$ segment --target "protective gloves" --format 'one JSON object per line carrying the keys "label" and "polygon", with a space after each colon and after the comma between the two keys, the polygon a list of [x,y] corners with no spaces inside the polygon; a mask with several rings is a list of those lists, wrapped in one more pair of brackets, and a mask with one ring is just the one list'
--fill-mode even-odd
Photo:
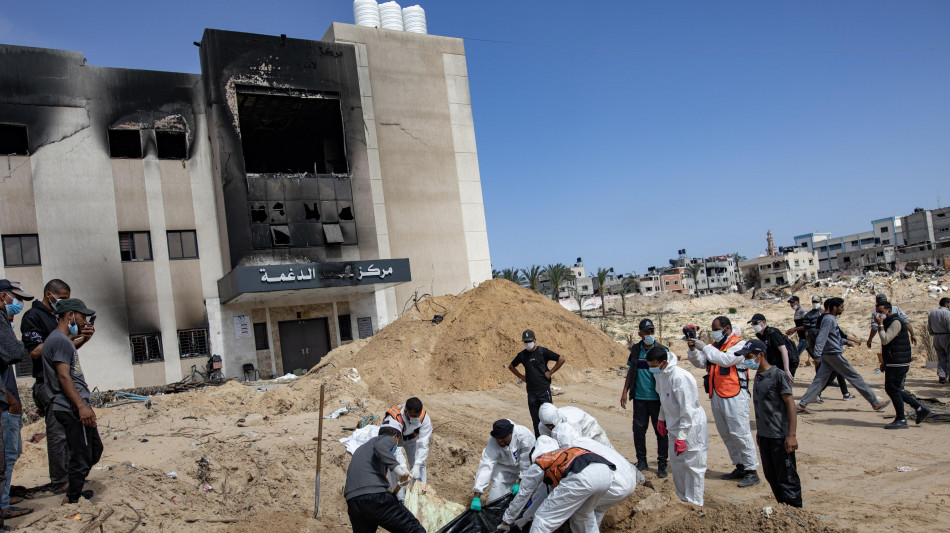
{"label": "protective gloves", "polygon": [[417,464],[412,467],[411,476],[413,479],[417,480],[421,480],[421,465]]}
{"label": "protective gloves", "polygon": [[510,531],[510,525],[503,523],[502,523],[497,526],[496,531],[502,532],[506,532]]}
{"label": "protective gloves", "polygon": [[515,483],[512,488],[511,491],[513,495],[517,495],[520,490],[520,483]]}
{"label": "protective gloves", "polygon": [[705,343],[703,341],[699,339],[695,339],[694,342],[695,348],[697,351],[701,351],[705,348]]}
{"label": "protective gloves", "polygon": [[674,450],[676,455],[678,456],[687,450],[687,445],[685,441],[680,439],[676,439],[674,443]]}
{"label": "protective gloves", "polygon": [[660,435],[662,436],[666,436],[668,432],[666,428],[665,420],[659,420],[657,425],[657,429]]}
{"label": "protective gloves", "polygon": [[481,505],[481,501],[479,497],[473,497],[473,499],[471,503],[470,508],[472,511],[481,511],[482,507]]}

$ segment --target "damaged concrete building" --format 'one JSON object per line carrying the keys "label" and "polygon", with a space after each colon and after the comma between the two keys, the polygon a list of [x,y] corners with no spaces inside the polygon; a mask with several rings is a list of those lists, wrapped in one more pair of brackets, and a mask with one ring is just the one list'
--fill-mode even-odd
{"label": "damaged concrete building", "polygon": [[[83,349],[83,364],[91,385],[105,389],[150,386],[177,381],[203,365],[211,353],[223,356],[225,375],[240,378],[252,367],[266,377],[312,367],[332,348],[371,334],[395,319],[415,293],[455,294],[491,277],[490,262],[463,40],[334,23],[320,41],[206,29],[200,44],[201,75],[88,66],[80,52],[1,45],[0,54],[0,229],[4,253],[0,277],[20,281],[27,290],[41,296],[44,282],[61,277],[99,316],[95,341]],[[29,375],[28,363],[18,367],[18,375]]]}

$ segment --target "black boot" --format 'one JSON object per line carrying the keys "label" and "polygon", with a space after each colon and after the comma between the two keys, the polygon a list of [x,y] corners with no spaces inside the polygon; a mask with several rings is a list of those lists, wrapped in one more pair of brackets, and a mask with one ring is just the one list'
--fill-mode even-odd
{"label": "black boot", "polygon": [[728,480],[742,479],[746,474],[744,465],[740,464],[730,473],[721,476],[721,479]]}
{"label": "black boot", "polygon": [[760,479],[756,471],[752,470],[745,473],[744,477],[740,481],[738,484],[738,487],[742,488],[756,485],[760,483]]}

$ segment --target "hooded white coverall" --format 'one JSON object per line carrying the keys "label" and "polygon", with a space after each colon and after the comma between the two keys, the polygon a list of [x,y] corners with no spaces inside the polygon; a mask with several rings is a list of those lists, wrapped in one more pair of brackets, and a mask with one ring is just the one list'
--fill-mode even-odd
{"label": "hooded white coverall", "polygon": [[[667,367],[659,374],[655,376],[656,388],[661,404],[659,419],[665,422],[668,433],[670,450],[669,455],[670,465],[677,495],[681,500],[702,506],[704,499],[704,483],[708,445],[707,419],[704,410],[698,401],[697,382],[690,373],[677,365],[677,358],[671,350],[667,356]],[[688,449],[677,456],[675,450],[675,440],[684,440]]]}
{"label": "hooded white coverall", "polygon": [[[426,413],[422,419],[413,419],[408,417],[404,403],[398,406],[405,425],[387,414],[384,418],[382,425],[397,428],[401,433],[400,445],[405,451],[407,463],[415,478],[425,483],[427,478],[426,471],[426,462],[429,452],[429,445],[433,429],[430,416]],[[401,488],[397,496],[401,502],[405,499],[405,488]],[[412,436],[418,428],[419,436]]]}
{"label": "hooded white coverall", "polygon": [[[570,518],[572,532],[597,533],[598,529],[595,512],[597,504],[610,487],[614,473],[609,466],[599,463],[591,463],[580,472],[566,475],[551,492],[538,509],[532,522],[531,533],[551,533]],[[522,491],[514,498],[503,516],[503,522],[511,524],[529,498],[526,491],[533,491],[543,483],[544,470],[534,461],[522,479]],[[557,449],[557,443],[550,437],[542,436],[538,439],[532,459]]]}
{"label": "hooded white coverall", "polygon": [[539,412],[540,423],[538,427],[539,435],[552,436],[552,430],[548,429],[546,424],[555,424],[568,423],[583,437],[589,438],[608,447],[613,448],[605,432],[594,417],[577,407],[569,406],[558,408],[550,403],[540,405]]}
{"label": "hooded white coverall", "polygon": [[[732,464],[744,466],[747,471],[755,471],[758,467],[758,458],[750,424],[750,395],[746,387],[732,398],[722,398],[714,391],[711,398],[711,409],[717,429],[728,451]],[[690,362],[697,368],[706,368],[707,362],[724,367],[736,366],[741,379],[747,377],[748,372],[743,363],[745,358],[734,354],[745,345],[746,341],[739,341],[725,353],[708,344],[701,350],[689,350],[687,355]],[[733,336],[738,335],[734,331]]]}
{"label": "hooded white coverall", "polygon": [[475,478],[473,492],[483,493],[490,483],[491,487],[487,497],[487,503],[506,495],[510,491],[514,484],[531,465],[530,454],[535,445],[535,438],[533,433],[526,427],[514,424],[511,442],[507,447],[501,447],[494,438],[490,438],[482,454]]}
{"label": "hooded white coverall", "polygon": [[637,485],[642,483],[646,480],[642,473],[631,465],[626,459],[613,449],[587,438],[582,437],[569,425],[563,424],[553,429],[554,436],[560,447],[579,447],[595,453],[605,458],[616,466],[610,487],[605,495],[600,499],[595,508],[595,517],[599,528],[606,512],[612,507],[622,502],[634,493]]}

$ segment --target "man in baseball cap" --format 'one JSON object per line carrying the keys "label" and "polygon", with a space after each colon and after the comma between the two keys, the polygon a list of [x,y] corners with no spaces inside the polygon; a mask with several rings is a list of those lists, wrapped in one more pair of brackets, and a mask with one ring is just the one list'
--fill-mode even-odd
{"label": "man in baseball cap", "polygon": [[[552,401],[551,387],[551,379],[567,359],[553,351],[537,345],[535,335],[532,330],[528,329],[523,331],[521,338],[525,348],[515,356],[507,368],[521,380],[525,382],[528,398],[528,406],[536,436],[539,435],[538,425],[540,421],[538,411],[541,405]],[[524,366],[524,375],[516,367],[520,365]],[[553,368],[548,367],[548,362],[555,362]]]}
{"label": "man in baseball cap", "polygon": [[[877,312],[877,307],[889,301],[885,294],[877,294],[875,298],[875,306],[871,313],[870,326],[870,331],[869,336],[866,342],[867,348],[871,349],[873,339],[877,333],[880,327],[875,319]],[[892,305],[892,313],[907,329],[912,344],[916,346],[917,342],[914,329],[912,325],[909,321],[908,315],[896,305]]]}
{"label": "man in baseball cap", "polygon": [[628,369],[620,401],[621,408],[625,409],[629,397],[633,404],[633,420],[632,424],[634,444],[637,457],[636,468],[641,471],[648,470],[646,435],[647,428],[652,424],[657,442],[657,477],[666,478],[669,452],[668,438],[659,431],[660,399],[656,389],[655,376],[650,373],[646,358],[647,353],[656,346],[669,350],[656,342],[654,324],[650,318],[640,320],[638,334],[641,340],[630,348],[627,364]]}
{"label": "man in baseball cap", "polygon": [[520,489],[519,481],[524,473],[531,464],[530,453],[535,444],[535,437],[530,430],[507,419],[501,419],[494,422],[489,439],[483,452],[476,472],[471,510],[481,510],[481,497],[486,488],[491,485],[486,501],[490,502],[509,493],[517,494]]}

